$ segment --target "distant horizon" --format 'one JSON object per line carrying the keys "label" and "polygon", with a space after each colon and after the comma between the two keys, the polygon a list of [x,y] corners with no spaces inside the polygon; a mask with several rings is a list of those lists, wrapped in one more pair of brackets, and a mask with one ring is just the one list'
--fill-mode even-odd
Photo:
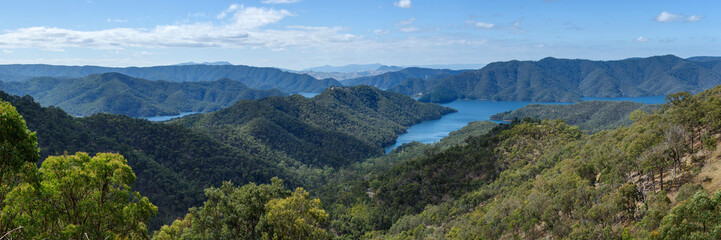
{"label": "distant horizon", "polygon": [[299,70],[323,65],[340,66],[351,64],[376,63],[398,66],[411,66],[486,63],[513,60],[537,60],[549,56],[572,59],[610,60],[669,54],[685,58],[693,56],[721,55],[721,32],[715,31],[721,24],[721,2],[710,0],[689,2],[648,0],[630,1],[613,0],[605,1],[527,0],[515,1],[480,1],[464,0],[438,1],[388,0],[349,1],[315,0],[270,1],[265,0],[194,2],[128,0],[120,2],[91,0],[71,1],[32,0],[6,2],[0,10],[0,64],[90,65],[115,67],[172,65],[185,62],[208,62],[227,61],[233,64]]}
{"label": "distant horizon", "polygon": [[[354,63],[343,65],[333,65],[327,64],[301,69],[290,69],[272,66],[257,66],[241,64],[235,64],[229,61],[219,60],[221,61],[181,62],[173,64],[159,65],[135,66],[117,66],[95,65],[82,65],[60,64],[34,63],[0,63],[0,65],[45,65],[58,66],[81,67],[97,67],[120,68],[131,68],[136,67],[140,68],[149,67],[175,66],[194,65],[223,65],[244,66],[266,68],[274,68],[285,71],[301,72],[310,71],[311,68],[328,67],[336,68],[357,65],[372,65],[379,64],[383,66],[406,68],[414,67],[425,68],[434,68],[431,66],[458,65],[480,65],[479,69],[484,67],[489,64],[497,62],[518,61],[539,61],[546,58],[566,59],[573,60],[608,61],[617,61],[629,59],[657,57],[671,55],[684,59],[697,58],[721,58],[721,55],[717,56],[708,55],[684,57],[673,54],[657,54],[657,55],[629,57],[618,59],[598,59],[576,58],[568,58],[552,56],[548,56],[537,59],[513,59],[483,63],[466,63],[444,64],[412,65],[404,65],[400,66],[394,65],[384,64],[380,62],[370,63]],[[458,69],[450,69],[453,70],[465,70],[460,68]],[[467,70],[472,70],[472,68],[468,68]]]}

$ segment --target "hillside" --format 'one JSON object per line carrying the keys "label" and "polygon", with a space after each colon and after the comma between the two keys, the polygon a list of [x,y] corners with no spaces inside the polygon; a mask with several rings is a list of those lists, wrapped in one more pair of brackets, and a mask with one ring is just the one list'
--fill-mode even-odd
{"label": "hillside", "polygon": [[163,80],[171,82],[185,82],[212,81],[226,78],[238,81],[252,88],[265,90],[275,88],[287,93],[308,92],[319,92],[330,86],[342,86],[338,81],[330,79],[318,80],[308,75],[291,73],[274,68],[264,68],[239,65],[185,65],[117,68],[93,66],[69,66],[34,64],[14,64],[12,65],[0,65],[0,81],[22,81],[37,77],[80,78],[93,74],[115,72],[138,78],[153,80]]}
{"label": "hillside", "polygon": [[395,153],[410,156],[371,174],[330,183],[319,190],[322,200],[330,204],[331,231],[348,238],[397,239],[622,239],[683,239],[690,234],[713,240],[714,231],[721,223],[715,220],[705,220],[704,216],[719,217],[717,210],[721,205],[721,193],[712,194],[717,188],[718,171],[705,163],[716,165],[719,127],[719,94],[721,86],[693,96],[684,93],[671,95],[668,102],[658,112],[637,114],[630,125],[589,135],[559,120],[523,120],[500,125],[484,135],[468,137],[465,145],[439,150],[423,148],[417,143],[406,144]]}
{"label": "hillside", "polygon": [[131,77],[126,75],[115,73],[92,74],[83,78],[67,79],[44,77],[18,82],[0,82],[0,90],[17,95],[31,95],[39,103],[46,106],[56,106],[75,116],[87,116],[97,113],[108,113],[121,114],[136,117],[166,115],[175,115],[181,112],[207,112],[217,110],[244,99],[258,99],[270,96],[285,96],[283,92],[276,90],[256,90],[248,87],[242,83],[227,79],[222,79],[210,82],[185,82],[179,83],[163,81],[153,81]]}
{"label": "hillside", "polygon": [[[345,88],[333,87],[310,99],[297,95],[284,98],[273,97],[255,101],[242,101],[228,108],[212,113],[184,117],[173,122],[209,132],[218,138],[225,139],[231,134],[242,133],[261,140],[272,148],[292,154],[304,153],[295,157],[308,164],[319,161],[334,162],[349,159],[359,161],[368,157],[381,154],[384,146],[394,143],[397,136],[412,125],[424,120],[436,119],[455,110],[440,106],[421,103],[401,94],[386,92],[367,86]],[[309,150],[303,151],[292,151],[299,148]]]}
{"label": "hillside", "polygon": [[631,102],[599,101],[586,101],[568,105],[551,105],[531,104],[519,109],[496,114],[490,117],[493,120],[497,120],[510,122],[516,119],[533,118],[554,120],[552,119],[561,119],[568,124],[577,126],[581,129],[593,133],[603,130],[610,130],[615,129],[621,126],[628,126],[633,123],[629,116],[633,111],[640,110],[649,113],[657,111],[661,108],[661,104],[646,104]]}
{"label": "hillside", "polygon": [[[13,96],[0,92],[0,100],[7,101],[14,105],[25,119],[30,130],[37,131],[41,160],[48,156],[81,151],[92,154],[100,152],[116,152],[125,156],[137,177],[135,189],[159,207],[159,214],[149,225],[154,229],[182,215],[190,207],[199,205],[204,200],[203,189],[228,181],[240,184],[251,182],[267,182],[273,176],[284,178],[289,186],[315,187],[321,183],[322,171],[348,165],[381,154],[385,142],[392,142],[405,125],[436,117],[453,110],[439,106],[420,103],[400,94],[384,92],[365,87],[361,88],[328,90],[314,100],[295,95],[288,97],[273,97],[255,101],[245,100],[225,110],[178,120],[187,123],[201,119],[209,126],[189,128],[176,124],[154,123],[121,115],[99,114],[82,118],[74,118],[57,107],[42,107],[30,97]],[[349,129],[358,119],[373,120],[379,127],[368,124]],[[365,104],[370,106],[362,111],[346,112],[342,111]],[[390,113],[401,108],[404,112]],[[370,101],[375,96],[379,101]],[[239,114],[243,117],[226,114]]]}
{"label": "hillside", "polygon": [[443,69],[434,69],[410,67],[398,71],[394,71],[372,76],[361,77],[342,81],[342,83],[348,86],[363,85],[367,85],[383,89],[387,89],[399,84],[408,79],[434,80],[448,77],[459,73],[462,71],[458,71]]}
{"label": "hillside", "polygon": [[407,82],[388,90],[400,91],[408,95],[423,94],[420,101],[445,102],[464,98],[477,99],[531,101],[566,101],[573,102],[580,101],[582,97],[629,97],[663,95],[684,91],[697,93],[721,84],[721,68],[718,61],[708,61],[702,62],[687,60],[671,55],[644,58],[637,58],[613,61],[599,61],[546,58],[539,61],[515,61],[491,63],[479,70],[468,71],[443,79],[427,81],[420,85],[417,81]]}

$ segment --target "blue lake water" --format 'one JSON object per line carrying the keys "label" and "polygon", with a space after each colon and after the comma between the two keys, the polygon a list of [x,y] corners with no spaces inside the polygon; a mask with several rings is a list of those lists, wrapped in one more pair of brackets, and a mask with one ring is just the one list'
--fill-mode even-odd
{"label": "blue lake water", "polygon": [[[440,119],[427,121],[414,125],[407,129],[406,133],[401,134],[393,145],[386,147],[387,152],[405,143],[416,141],[423,143],[432,143],[437,142],[451,132],[459,129],[465,126],[472,121],[482,121],[486,120],[490,121],[490,116],[502,112],[514,110],[518,109],[532,103],[543,104],[568,105],[573,103],[557,102],[532,102],[510,101],[470,100],[456,100],[456,101],[442,105],[456,109],[458,112],[445,115]],[[583,101],[601,100],[604,101],[629,101],[650,104],[665,103],[665,96],[650,96],[648,97],[632,97],[610,98],[600,98],[584,97]]]}
{"label": "blue lake water", "polygon": [[199,113],[197,112],[185,112],[177,115],[163,116],[144,117],[139,117],[142,119],[147,119],[147,120],[156,122],[161,121],[166,121],[172,119],[181,117],[189,115]]}
{"label": "blue lake water", "polygon": [[307,98],[311,98],[321,93],[302,92],[300,92],[296,94],[299,94]]}
{"label": "blue lake water", "polygon": [[629,97],[607,98],[587,97],[583,97],[582,100],[585,101],[599,100],[602,101],[628,101],[649,104],[654,104],[665,103],[665,95],[658,95],[656,96],[634,97]]}

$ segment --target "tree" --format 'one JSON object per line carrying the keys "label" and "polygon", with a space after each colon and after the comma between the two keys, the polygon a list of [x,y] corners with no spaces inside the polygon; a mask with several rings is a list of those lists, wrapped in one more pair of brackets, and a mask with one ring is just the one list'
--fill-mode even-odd
{"label": "tree", "polygon": [[680,93],[671,94],[666,97],[666,103],[664,107],[669,113],[672,120],[681,125],[690,133],[690,148],[692,152],[694,149],[695,138],[703,123],[705,113],[699,100],[688,92],[678,92]]}
{"label": "tree", "polygon": [[323,210],[319,199],[309,199],[309,193],[299,187],[293,192],[291,196],[283,199],[276,199],[272,200],[266,204],[267,215],[263,218],[263,225],[266,230],[263,234],[263,239],[331,239],[330,234],[323,228],[328,219],[328,214]]}
{"label": "tree", "polygon": [[91,158],[87,153],[80,152],[74,155],[52,156],[46,159],[39,170],[39,184],[35,185],[24,183],[13,190],[8,196],[8,204],[3,211],[20,214],[13,222],[17,225],[24,226],[22,235],[31,239],[42,238],[89,239],[124,238],[139,239],[148,237],[145,223],[149,218],[157,213],[157,208],[145,197],[141,197],[139,193],[131,190],[136,178],[124,157],[118,154],[100,153]]}
{"label": "tree", "polygon": [[664,173],[665,169],[670,163],[668,156],[665,152],[668,147],[664,144],[660,144],[655,146],[643,153],[639,157],[640,162],[641,160],[641,165],[645,168],[645,172],[650,176],[655,193],[655,176],[654,169],[658,171],[659,175],[660,190],[663,191],[664,189]]}
{"label": "tree", "polygon": [[[35,164],[39,155],[36,134],[29,131],[23,118],[11,104],[0,100],[0,209],[3,209],[8,202],[6,198],[10,191],[22,182],[33,181],[37,167]],[[3,210],[0,214],[0,235],[9,232],[14,227],[10,224],[16,215]]]}
{"label": "tree", "polygon": [[688,146],[686,144],[686,139],[688,136],[687,132],[681,127],[677,125],[673,125],[668,128],[664,133],[664,139],[662,144],[667,147],[667,151],[672,161],[674,173],[673,179],[674,183],[677,176],[677,169],[680,170],[682,164],[681,159],[682,155],[688,150]]}
{"label": "tree", "polygon": [[689,200],[683,201],[673,208],[668,215],[664,217],[658,230],[658,234],[653,237],[656,239],[721,239],[721,191],[715,193],[710,199],[704,191],[699,191]]}
{"label": "tree", "polygon": [[177,220],[170,226],[164,226],[154,234],[154,239],[246,239],[253,240],[261,238],[261,232],[258,224],[266,213],[266,203],[274,199],[286,196],[290,193],[283,188],[283,181],[277,178],[272,178],[270,184],[260,184],[250,183],[240,187],[236,187],[230,182],[224,182],[220,188],[211,187],[205,190],[205,195],[209,198],[202,207],[190,209],[184,220]]}
{"label": "tree", "polygon": [[637,186],[631,182],[627,182],[619,188],[617,192],[614,197],[614,202],[617,208],[623,211],[628,219],[633,219],[636,211],[636,203],[644,198],[639,190],[638,192]]}

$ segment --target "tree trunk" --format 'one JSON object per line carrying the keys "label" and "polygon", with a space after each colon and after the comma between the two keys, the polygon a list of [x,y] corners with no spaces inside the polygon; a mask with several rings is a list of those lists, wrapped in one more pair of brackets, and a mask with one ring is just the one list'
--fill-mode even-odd
{"label": "tree trunk", "polygon": [[660,191],[663,191],[663,169],[664,171],[663,167],[661,168],[660,169]]}

